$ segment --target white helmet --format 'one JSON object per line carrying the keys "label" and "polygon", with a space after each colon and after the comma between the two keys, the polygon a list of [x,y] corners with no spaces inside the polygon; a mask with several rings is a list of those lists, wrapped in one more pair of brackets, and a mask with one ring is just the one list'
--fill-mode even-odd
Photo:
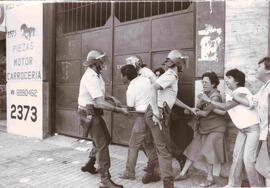
{"label": "white helmet", "polygon": [[87,60],[82,63],[84,67],[85,66],[88,66],[97,62],[93,61],[94,60],[101,60],[102,63],[106,63],[106,53],[105,53],[101,51],[95,50],[91,50],[88,54],[86,59]]}
{"label": "white helmet", "polygon": [[134,55],[133,56],[129,56],[129,57],[125,59],[126,63],[126,64],[130,64],[134,66],[135,68],[140,67],[142,66],[143,62],[140,56]]}
{"label": "white helmet", "polygon": [[177,67],[180,63],[184,63],[185,65],[187,58],[188,60],[188,56],[184,56],[182,53],[177,50],[174,50],[170,51],[164,63],[163,61],[163,65],[164,64],[166,63],[170,68],[170,66],[177,65]]}

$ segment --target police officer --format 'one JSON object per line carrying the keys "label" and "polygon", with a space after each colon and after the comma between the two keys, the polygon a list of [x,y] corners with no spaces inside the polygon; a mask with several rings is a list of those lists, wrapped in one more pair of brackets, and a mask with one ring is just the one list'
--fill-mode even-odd
{"label": "police officer", "polygon": [[151,83],[154,83],[156,80],[156,76],[151,69],[147,68],[146,65],[147,64],[144,64],[141,57],[137,55],[132,55],[134,56],[131,56],[127,58],[126,59],[126,63],[129,64],[133,65],[136,69],[138,73],[138,76],[142,76],[147,78],[150,79]]}
{"label": "police officer", "polygon": [[169,113],[165,114],[163,109],[168,106],[170,110],[174,104],[181,107],[189,110],[195,113],[193,109],[188,106],[178,99],[177,100],[178,84],[178,75],[182,70],[185,64],[187,57],[183,56],[178,50],[172,50],[168,55],[164,64],[166,72],[160,76],[152,86],[152,95],[150,105],[146,113],[146,122],[151,131],[154,141],[157,150],[159,155],[159,162],[161,174],[162,175],[164,188],[174,188],[174,178],[172,172],[172,155],[168,149],[168,145],[166,141],[166,136],[163,131],[168,124]]}
{"label": "police officer", "polygon": [[[110,164],[110,159],[108,146],[110,142],[110,136],[105,122],[102,117],[103,113],[103,110],[107,110],[116,112],[120,112],[126,114],[128,113],[127,109],[118,107],[111,104],[105,101],[105,84],[101,74],[103,68],[107,58],[106,54],[100,51],[96,50],[91,50],[88,54],[85,62],[83,62],[83,66],[87,67],[85,72],[81,79],[80,83],[80,87],[78,101],[78,108],[81,112],[79,117],[89,119],[90,121],[89,133],[92,139],[95,144],[95,149],[97,153],[97,157],[99,164],[99,171],[101,178],[100,184],[100,188],[123,188],[123,186],[115,184],[112,180],[109,172]],[[88,161],[85,166],[86,169],[91,161]]]}
{"label": "police officer", "polygon": [[126,94],[127,105],[129,109],[134,111],[136,116],[131,133],[129,144],[128,156],[125,170],[121,177],[121,178],[126,179],[135,180],[135,168],[139,151],[141,147],[143,147],[149,160],[149,164],[152,164],[150,168],[149,165],[147,171],[151,171],[151,176],[143,177],[142,182],[147,183],[158,181],[160,180],[159,172],[156,171],[155,167],[157,166],[158,162],[156,151],[153,142],[145,144],[148,132],[147,128],[145,124],[144,114],[150,102],[151,96],[151,84],[149,79],[143,76],[137,76],[137,71],[133,65],[128,64],[121,68],[122,79],[124,84],[128,84],[128,88]]}

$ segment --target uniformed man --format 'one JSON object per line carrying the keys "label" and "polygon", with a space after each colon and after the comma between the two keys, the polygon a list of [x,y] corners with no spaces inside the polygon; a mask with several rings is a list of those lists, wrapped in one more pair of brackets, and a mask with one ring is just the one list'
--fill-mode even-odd
{"label": "uniformed man", "polygon": [[181,107],[189,110],[195,113],[193,109],[188,106],[178,99],[177,100],[178,82],[178,76],[179,72],[182,72],[183,67],[185,64],[187,57],[183,56],[178,50],[172,50],[168,55],[164,64],[166,72],[160,76],[152,86],[152,93],[150,105],[147,110],[146,115],[146,122],[148,127],[150,128],[159,157],[159,161],[160,169],[163,181],[164,188],[174,188],[174,178],[172,172],[172,156],[168,149],[168,144],[166,141],[166,134],[164,134],[163,129],[167,129],[169,113],[165,114],[165,108],[170,110],[174,104]]}
{"label": "uniformed man", "polygon": [[132,130],[129,142],[128,156],[125,170],[121,177],[121,178],[126,179],[135,180],[135,168],[139,151],[142,146],[149,160],[148,164],[151,164],[151,167],[148,165],[147,171],[151,172],[151,176],[143,177],[142,182],[147,183],[158,181],[160,180],[160,175],[158,169],[155,169],[156,166],[158,166],[158,161],[156,151],[153,142],[145,144],[148,134],[149,130],[147,130],[145,123],[144,114],[150,102],[151,96],[151,83],[149,79],[143,76],[137,76],[137,71],[133,65],[128,64],[121,68],[121,73],[124,84],[128,84],[128,88],[126,93],[126,97],[127,105],[129,110],[133,110],[136,117],[135,121],[134,121]]}
{"label": "uniformed man", "polygon": [[[79,106],[78,107],[80,114],[81,119],[85,119],[85,118],[90,120],[89,133],[92,139],[95,144],[95,149],[97,153],[97,159],[99,163],[99,171],[101,178],[100,184],[100,188],[123,188],[123,186],[115,184],[112,180],[109,172],[110,164],[110,159],[108,146],[110,142],[110,136],[105,122],[102,117],[103,113],[103,110],[107,110],[116,112],[120,112],[126,114],[128,113],[127,109],[118,107],[111,104],[105,101],[105,84],[101,75],[101,71],[103,68],[107,57],[105,53],[97,50],[91,50],[88,54],[85,62],[83,62],[83,66],[87,67],[85,72],[81,79],[80,83],[80,87],[78,101]],[[85,166],[86,169],[91,161],[88,161]]]}
{"label": "uniformed man", "polygon": [[147,78],[150,79],[151,83],[154,83],[156,80],[156,76],[151,69],[147,68],[146,65],[147,64],[144,64],[141,57],[137,55],[132,55],[134,56],[131,56],[127,58],[126,59],[126,63],[129,64],[133,65],[136,69],[138,73],[139,76],[142,76]]}

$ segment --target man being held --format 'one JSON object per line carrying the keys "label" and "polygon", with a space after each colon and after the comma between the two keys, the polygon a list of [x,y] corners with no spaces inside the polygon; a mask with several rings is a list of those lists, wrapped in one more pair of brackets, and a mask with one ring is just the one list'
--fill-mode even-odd
{"label": "man being held", "polygon": [[143,76],[137,76],[137,71],[133,65],[128,64],[121,68],[122,79],[125,84],[129,84],[126,94],[127,104],[129,110],[136,111],[136,118],[134,122],[129,143],[128,157],[127,159],[126,168],[121,178],[135,180],[135,168],[137,160],[139,149],[143,146],[150,163],[153,163],[152,168],[149,168],[148,171],[151,171],[152,177],[143,177],[143,183],[147,183],[157,181],[161,180],[160,179],[159,173],[155,171],[155,167],[158,163],[157,162],[157,157],[155,149],[153,144],[144,144],[147,136],[147,128],[145,124],[144,115],[145,111],[148,106],[150,101],[151,89],[151,84],[149,79]]}

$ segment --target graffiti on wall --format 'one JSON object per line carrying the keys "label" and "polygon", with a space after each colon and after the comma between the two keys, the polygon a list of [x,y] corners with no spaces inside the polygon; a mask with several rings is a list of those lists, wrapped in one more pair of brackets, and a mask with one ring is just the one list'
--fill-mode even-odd
{"label": "graffiti on wall", "polygon": [[198,33],[199,37],[201,37],[200,42],[200,55],[198,60],[201,61],[213,61],[218,62],[218,53],[219,47],[222,41],[222,35],[221,37],[222,29],[220,28],[216,28],[213,26],[209,24],[205,24],[205,28],[203,30],[199,30]]}

